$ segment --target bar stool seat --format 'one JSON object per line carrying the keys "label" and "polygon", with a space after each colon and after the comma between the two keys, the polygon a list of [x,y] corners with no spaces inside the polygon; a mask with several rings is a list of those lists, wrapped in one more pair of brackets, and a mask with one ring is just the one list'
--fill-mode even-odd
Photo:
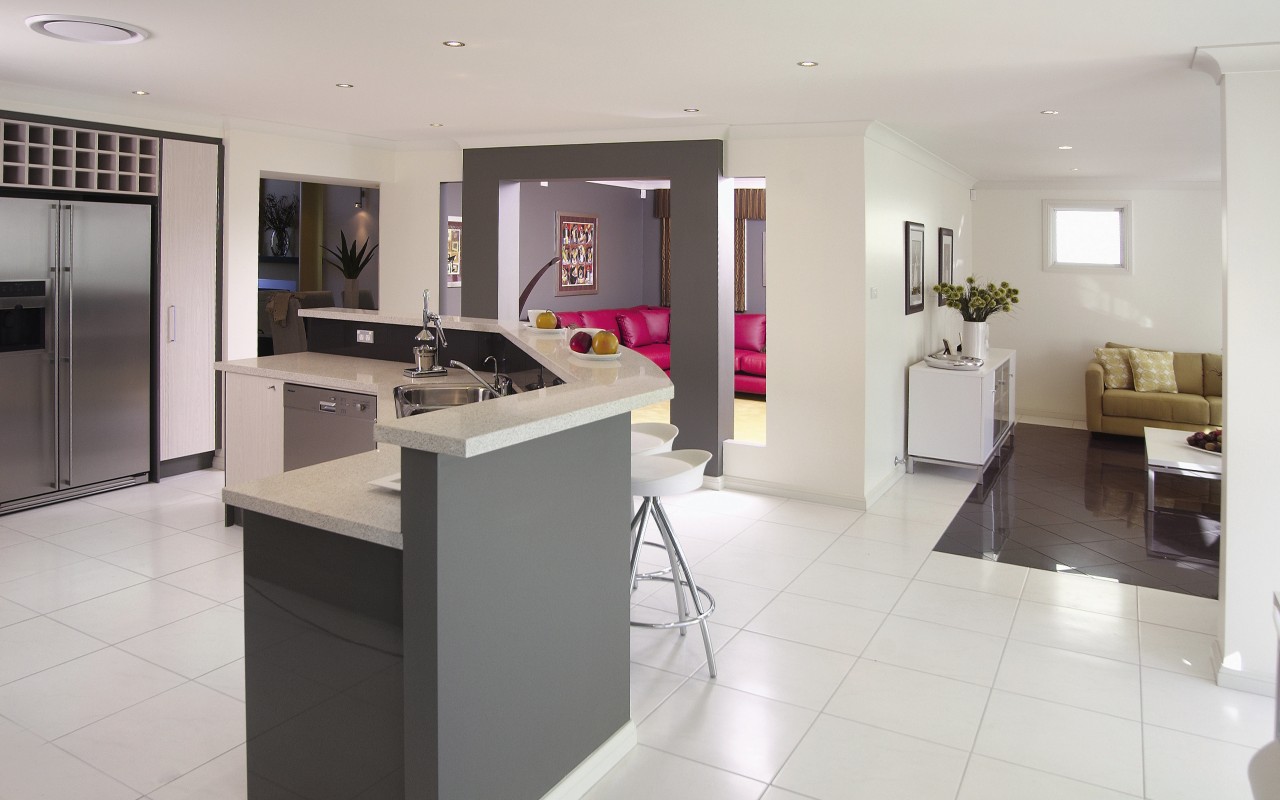
{"label": "bar stool seat", "polygon": [[632,423],[631,428],[631,456],[648,455],[672,451],[672,445],[679,431],[677,427],[668,423]]}
{"label": "bar stool seat", "polygon": [[[707,655],[709,677],[716,678],[716,668],[707,619],[715,611],[715,598],[705,589],[698,586],[661,502],[661,497],[691,492],[701,487],[705,466],[713,455],[705,450],[678,450],[658,454],[633,456],[631,460],[631,494],[643,498],[640,509],[632,520],[632,535],[630,569],[632,591],[639,580],[659,580],[671,583],[675,592],[678,619],[665,622],[645,622],[631,621],[631,626],[665,629],[677,628],[683,637],[688,626],[699,625]],[[640,547],[646,543],[666,550],[670,566],[668,571],[637,574]],[[661,544],[644,542],[645,527],[650,516],[655,520],[662,540]]]}

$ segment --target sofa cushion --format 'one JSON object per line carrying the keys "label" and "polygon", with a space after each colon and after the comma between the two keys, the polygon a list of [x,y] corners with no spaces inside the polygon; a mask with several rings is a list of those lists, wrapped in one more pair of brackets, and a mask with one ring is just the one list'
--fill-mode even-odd
{"label": "sofa cushion", "polygon": [[735,319],[734,350],[750,350],[762,353],[766,351],[766,314],[736,314]]}
{"label": "sofa cushion", "polygon": [[580,312],[555,312],[562,328],[566,328],[572,325],[576,327],[583,327],[584,323]]}
{"label": "sofa cushion", "polygon": [[1205,396],[1209,406],[1209,417],[1208,424],[1220,426],[1223,424],[1222,407],[1223,409],[1222,397],[1218,396]]}
{"label": "sofa cushion", "polygon": [[766,378],[762,376],[751,375],[743,373],[739,373],[734,376],[734,386],[735,392],[755,394],[762,395],[766,395]]}
{"label": "sofa cushion", "polygon": [[644,318],[649,328],[651,341],[655,343],[667,343],[670,339],[670,309],[658,307],[639,310],[639,312]]}
{"label": "sofa cushion", "polygon": [[618,313],[616,317],[616,324],[619,332],[622,345],[633,349],[654,343],[647,321],[639,310],[626,310]]}
{"label": "sofa cushion", "polygon": [[1204,379],[1203,393],[1207,396],[1216,396],[1220,398],[1223,393],[1222,389],[1223,371],[1222,355],[1210,353],[1203,354]]}
{"label": "sofa cushion", "polygon": [[735,350],[735,371],[761,376],[766,376],[766,364],[767,354],[748,350]]}
{"label": "sofa cushion", "polygon": [[648,358],[664,370],[670,370],[670,356],[671,348],[669,344],[661,343],[655,343],[636,348],[634,350]]}
{"label": "sofa cushion", "polygon": [[1199,395],[1114,389],[1104,392],[1102,400],[1104,414],[1108,416],[1136,418],[1150,420],[1204,425],[1209,424],[1209,403],[1204,397]]}
{"label": "sofa cushion", "polygon": [[1193,394],[1209,394],[1205,391],[1204,382],[1204,356],[1200,353],[1187,353],[1173,352],[1173,366],[1178,392]]}
{"label": "sofa cushion", "polygon": [[604,309],[600,310],[587,310],[580,312],[583,320],[583,327],[592,327],[611,331],[617,335],[618,331],[617,316],[621,312],[617,309]]}
{"label": "sofa cushion", "polygon": [[1130,389],[1134,388],[1132,373],[1127,350],[1118,348],[1095,348],[1095,354],[1104,371],[1103,386],[1108,389]]}
{"label": "sofa cushion", "polygon": [[1150,392],[1177,393],[1178,387],[1174,372],[1173,353],[1168,351],[1155,351],[1133,348],[1128,351],[1136,391],[1145,393]]}

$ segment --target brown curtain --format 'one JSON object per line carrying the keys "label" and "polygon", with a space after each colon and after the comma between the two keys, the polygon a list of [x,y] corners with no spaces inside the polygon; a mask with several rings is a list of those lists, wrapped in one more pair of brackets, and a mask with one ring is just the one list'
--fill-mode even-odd
{"label": "brown curtain", "polygon": [[[746,308],[746,248],[745,237],[747,220],[765,220],[765,189],[737,189],[734,194],[735,242],[735,267],[734,306],[736,312],[744,312]],[[670,189],[656,189],[654,193],[654,216],[660,220],[660,304],[665,307],[671,306],[670,275]]]}

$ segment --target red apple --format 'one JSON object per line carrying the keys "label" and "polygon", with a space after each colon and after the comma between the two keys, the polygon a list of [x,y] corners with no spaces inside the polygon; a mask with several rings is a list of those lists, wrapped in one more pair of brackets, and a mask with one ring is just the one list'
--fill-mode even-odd
{"label": "red apple", "polygon": [[578,331],[572,335],[569,344],[572,351],[579,353],[586,353],[591,350],[592,342],[592,335],[585,331]]}

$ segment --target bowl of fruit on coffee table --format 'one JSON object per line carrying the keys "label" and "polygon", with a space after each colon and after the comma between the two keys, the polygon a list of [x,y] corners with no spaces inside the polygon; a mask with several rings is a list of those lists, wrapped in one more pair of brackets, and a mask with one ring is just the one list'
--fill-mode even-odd
{"label": "bowl of fruit on coffee table", "polygon": [[1195,432],[1189,435],[1186,440],[1188,445],[1202,451],[1209,452],[1221,455],[1224,450],[1225,439],[1221,428],[1206,432],[1202,431]]}

